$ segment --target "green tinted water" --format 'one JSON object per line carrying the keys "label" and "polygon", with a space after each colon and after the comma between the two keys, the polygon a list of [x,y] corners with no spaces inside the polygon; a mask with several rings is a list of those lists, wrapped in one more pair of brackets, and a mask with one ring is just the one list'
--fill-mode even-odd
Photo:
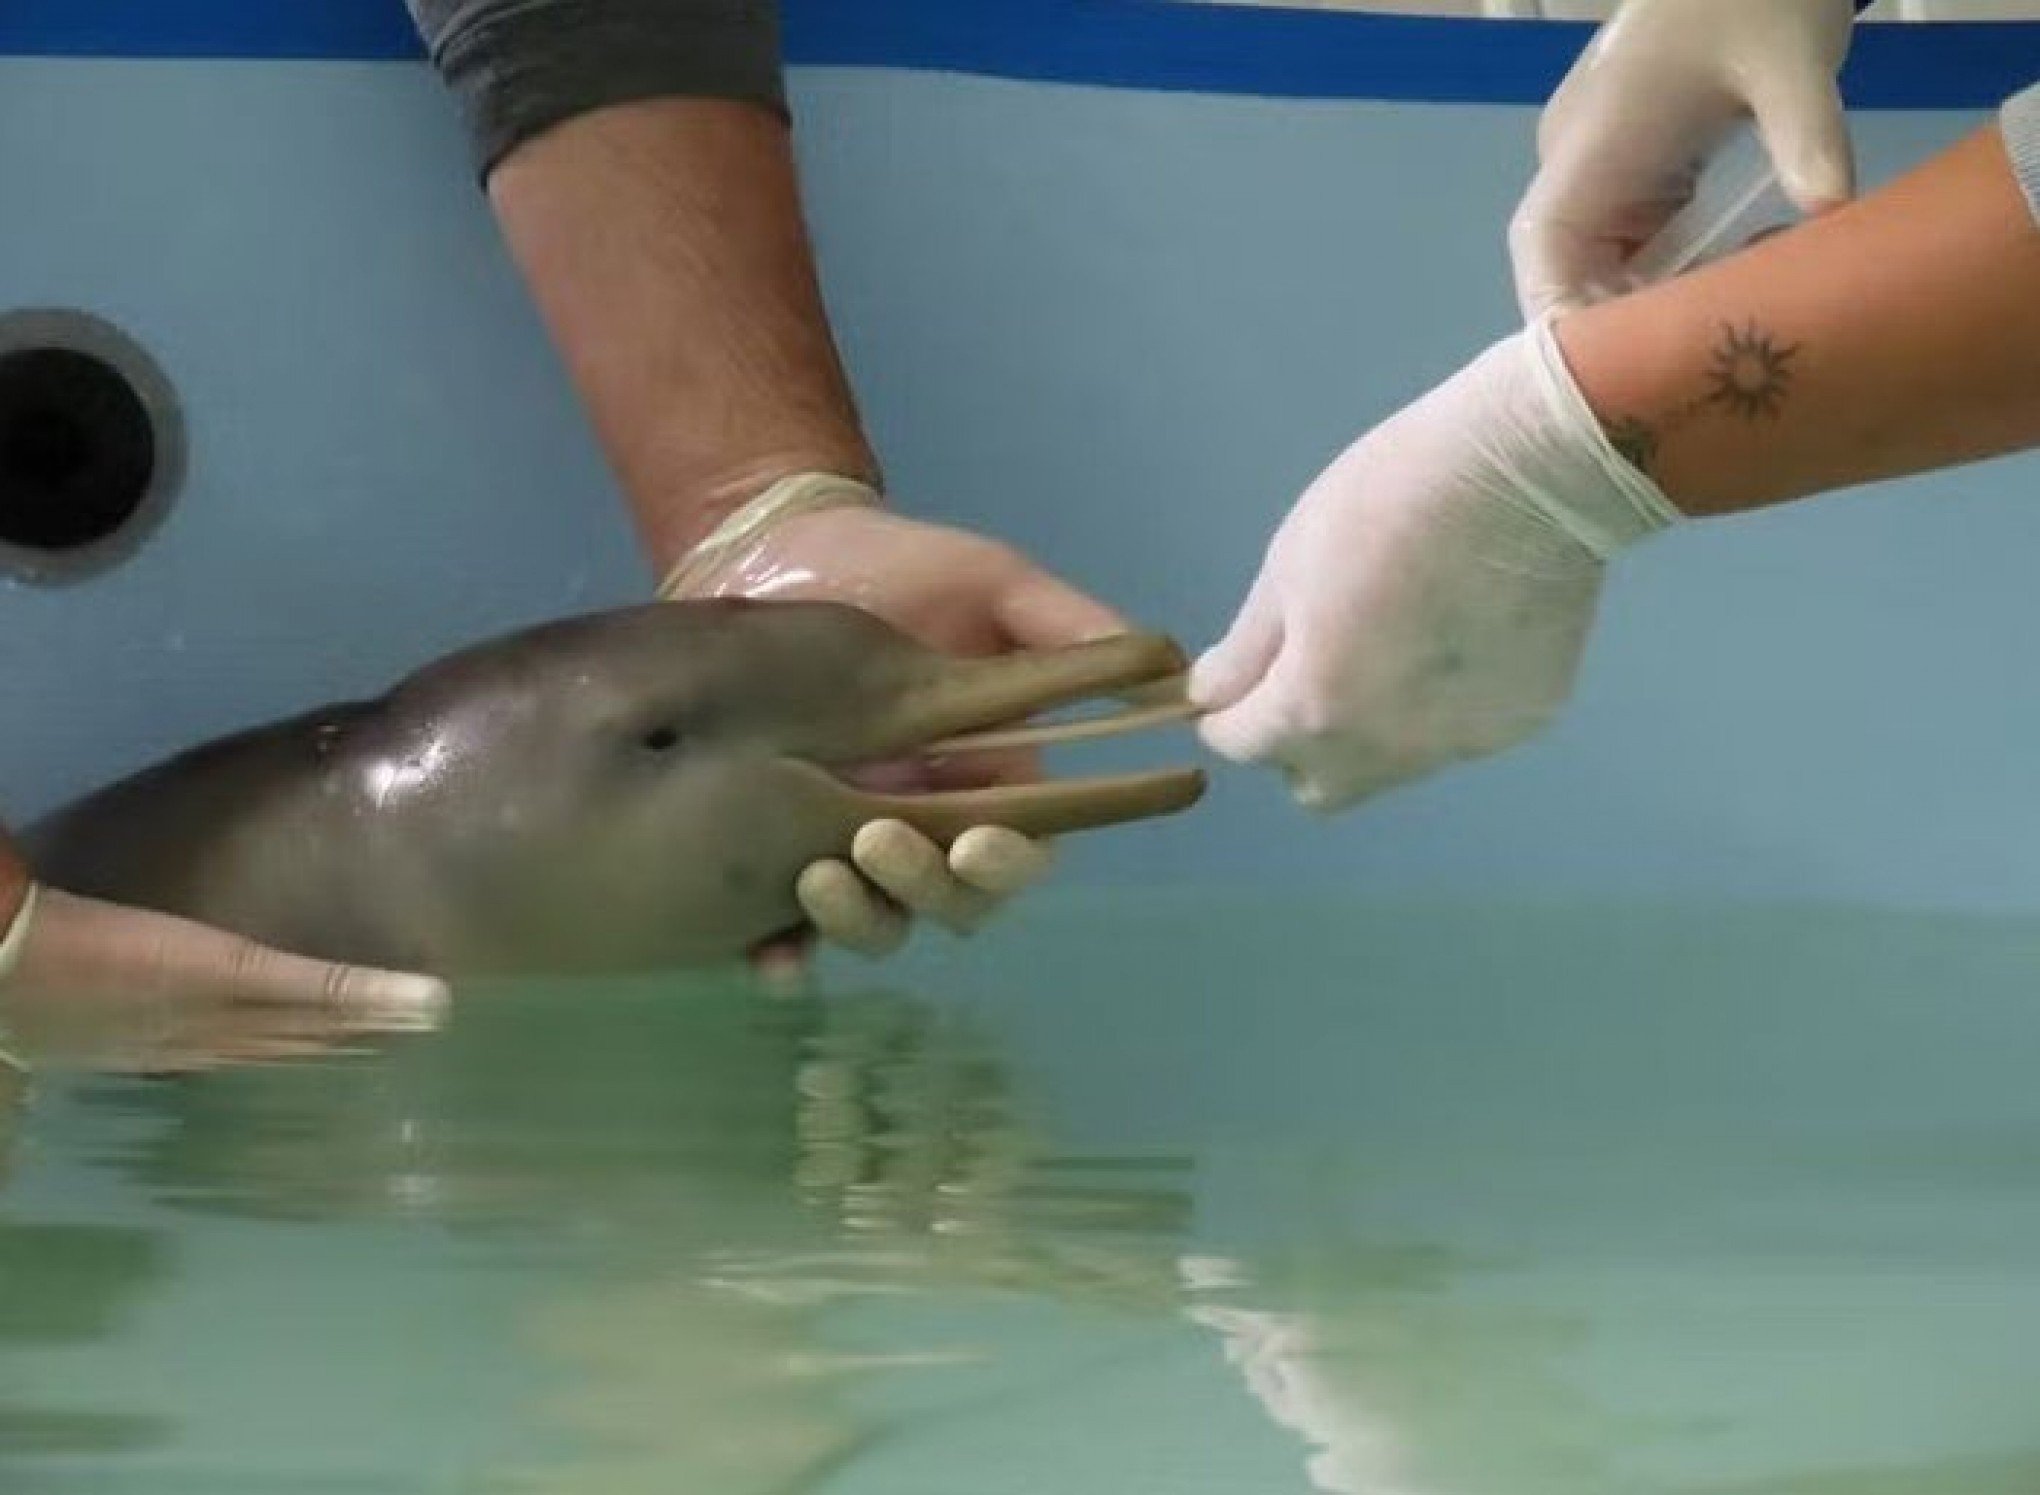
{"label": "green tinted water", "polygon": [[1635,914],[1113,899],[1085,909],[1049,900],[975,947],[913,960],[888,988],[786,1003],[735,985],[471,992],[450,1030],[367,1057],[159,1082],[87,1078],[44,1085],[21,1126],[0,1208],[0,1490],[10,1495],[388,1495],[416,1491],[887,1495],[1262,1495],[2035,1495],[2040,1473],[2040,925],[1828,912]]}

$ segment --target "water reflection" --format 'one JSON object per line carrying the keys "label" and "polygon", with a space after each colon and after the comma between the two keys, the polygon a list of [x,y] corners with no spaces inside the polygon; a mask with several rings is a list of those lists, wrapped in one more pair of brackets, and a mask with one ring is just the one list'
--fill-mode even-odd
{"label": "water reflection", "polygon": [[777,1003],[740,984],[469,992],[449,1030],[369,1059],[82,1087],[23,1145],[20,1184],[0,1208],[0,1489],[43,1492],[412,1491],[429,1468],[455,1488],[527,1494],[1156,1488],[1177,1495],[1309,1489],[1339,1495],[2031,1495],[2040,1454],[2019,1451],[2040,1287],[2032,1268],[2040,1123],[2030,1088],[2035,930],[1867,919],[1663,920],[1394,913],[1223,919],[1180,912],[1057,922],[965,1003],[878,992]]}
{"label": "water reflection", "polygon": [[[1060,1315],[1069,1334],[1177,1327],[1207,1343],[1276,1426],[1301,1440],[1313,1488],[1350,1495],[1449,1488],[1402,1484],[1398,1421],[1426,1414],[1408,1395],[1478,1378],[1487,1412],[1555,1426],[1585,1415],[1556,1391],[1548,1358],[1576,1329],[1449,1305],[1455,1260],[1432,1246],[1318,1248],[1255,1262],[1197,1250],[1191,1236],[1197,1166],[1189,1156],[1113,1156],[1065,1150],[1019,1095],[993,1040],[961,1011],[893,993],[775,1004],[740,986],[675,992],[649,987],[470,993],[451,1032],[368,1063],[247,1070],[172,1084],[95,1087],[88,1102],[126,1123],[101,1160],[177,1212],[277,1226],[392,1224],[449,1231],[491,1263],[525,1267],[494,1349],[530,1362],[540,1383],[507,1419],[538,1435],[488,1473],[485,1488],[528,1495],[697,1489],[744,1495],[812,1489],[948,1397],[993,1398],[1005,1334],[973,1317],[1020,1300]],[[886,1385],[935,1377],[946,1385],[906,1415],[878,1410]],[[975,1392],[953,1379],[973,1372],[993,1379]]]}
{"label": "water reflection", "polygon": [[[35,1354],[101,1340],[116,1332],[119,1321],[159,1282],[164,1267],[160,1242],[140,1230],[84,1224],[17,1225],[0,1221],[0,1348],[27,1347]],[[146,1412],[51,1404],[21,1370],[34,1366],[34,1359],[0,1354],[0,1472],[7,1472],[6,1489],[23,1491],[15,1470],[17,1460],[125,1453],[161,1442],[169,1431],[163,1417]]]}
{"label": "water reflection", "polygon": [[402,1035],[432,1032],[439,1020],[437,1012],[387,1009],[341,999],[280,1001],[257,995],[221,992],[171,994],[145,985],[89,991],[25,987],[16,979],[0,1004],[0,1034],[13,1049],[0,1052],[0,1107],[27,1082],[30,1069],[150,1076],[190,1074],[236,1066],[366,1054]]}
{"label": "water reflection", "polygon": [[892,993],[775,1003],[740,985],[675,992],[651,984],[569,992],[471,991],[449,1033],[365,1063],[226,1072],[174,1085],[96,1090],[93,1105],[161,1121],[105,1159],[152,1198],[198,1216],[318,1226],[375,1222],[449,1231],[492,1262],[529,1268],[498,1350],[530,1358],[548,1386],[520,1412],[549,1446],[490,1477],[504,1491],[709,1489],[731,1495],[805,1488],[886,1431],[849,1393],[878,1374],[982,1361],[973,1348],[874,1350],[832,1343],[833,1320],[857,1304],[960,1301],[974,1294],[1031,1294],[1104,1314],[1167,1315],[1179,1300],[1178,1238],[1189,1213],[1188,1159],[1059,1156],[1016,1101],[995,1049],[958,1013]]}
{"label": "water reflection", "polygon": [[24,1064],[4,1048],[0,1048],[0,1189],[3,1189],[12,1169],[16,1142],[28,1104],[30,1084],[30,1072]]}
{"label": "water reflection", "polygon": [[2006,1458],[1960,1459],[1890,1468],[1810,1472],[1785,1484],[1773,1479],[1713,1487],[1699,1495],[2030,1495],[2040,1488],[2040,1451]]}

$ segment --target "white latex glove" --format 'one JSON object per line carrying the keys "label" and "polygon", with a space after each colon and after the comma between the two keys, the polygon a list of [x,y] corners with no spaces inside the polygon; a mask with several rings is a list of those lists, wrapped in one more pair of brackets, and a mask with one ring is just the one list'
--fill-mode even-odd
{"label": "white latex glove", "polygon": [[293,1057],[326,1051],[365,1034],[423,1030],[437,1024],[448,997],[445,984],[434,978],[328,964],[272,950],[228,933],[187,921],[32,886],[0,938],[0,1012],[31,1053],[112,1068],[166,1070]]}
{"label": "white latex glove", "polygon": [[1704,166],[1740,122],[1752,116],[1784,189],[1801,211],[1813,215],[1846,201],[1854,191],[1854,169],[1846,121],[1836,79],[1848,51],[1853,15],[1851,0],[1627,0],[1586,48],[1543,112],[1538,135],[1540,169],[1511,222],[1509,238],[1518,298],[1527,321],[1561,306],[1579,305],[1634,289],[1627,264],[1689,202]]}
{"label": "white latex glove", "polygon": [[1568,698],[1610,557],[1679,516],[1651,481],[1617,455],[1567,371],[1547,319],[1493,346],[1457,375],[1353,444],[1304,494],[1271,542],[1258,579],[1230,632],[1193,670],[1191,695],[1212,712],[1199,726],[1207,745],[1229,759],[1278,765],[1303,804],[1329,812],[1449,764],[1499,751],[1537,732]]}
{"label": "white latex glove", "polygon": [[[803,474],[774,485],[705,540],[662,584],[658,595],[669,600],[725,596],[788,600],[829,599],[862,607],[923,642],[955,654],[978,655],[1025,647],[1055,647],[1125,630],[1124,620],[1007,547],[967,532],[918,522],[886,511],[866,484],[827,474]],[[1049,845],[1002,827],[975,827],[956,839],[947,852],[902,821],[869,822],[856,836],[848,861],[825,860],[808,867],[797,883],[797,899],[819,938],[870,957],[887,955],[904,941],[915,918],[929,918],[956,934],[969,933],[1047,872],[1052,859]],[[1032,759],[992,761],[988,757],[966,765],[973,777],[937,779],[921,787],[955,787],[1032,775]],[[762,953],[768,968],[798,961],[798,948],[778,947]]]}

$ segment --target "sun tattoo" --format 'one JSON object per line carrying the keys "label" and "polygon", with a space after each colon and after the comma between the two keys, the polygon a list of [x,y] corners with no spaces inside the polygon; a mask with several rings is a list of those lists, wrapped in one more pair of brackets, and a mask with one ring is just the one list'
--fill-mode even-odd
{"label": "sun tattoo", "polygon": [[1710,388],[1705,400],[1747,420],[1774,419],[1780,414],[1792,381],[1791,363],[1800,350],[1800,344],[1782,347],[1751,320],[1741,330],[1725,323],[1708,372]]}

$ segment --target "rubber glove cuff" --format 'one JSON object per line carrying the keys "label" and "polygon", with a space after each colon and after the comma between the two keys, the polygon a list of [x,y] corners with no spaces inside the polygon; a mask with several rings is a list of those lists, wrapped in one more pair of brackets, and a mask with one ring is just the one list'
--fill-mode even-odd
{"label": "rubber glove cuff", "polygon": [[714,574],[734,556],[746,550],[770,529],[789,518],[825,510],[850,507],[883,507],[883,498],[870,484],[838,474],[808,471],[780,479],[725,519],[717,528],[683,555],[662,581],[655,596],[665,602],[688,596],[704,577]]}
{"label": "rubber glove cuff", "polygon": [[[0,935],[0,987],[4,987],[26,946],[38,903],[39,889],[35,883],[29,882],[21,903],[4,935]],[[0,1025],[0,1144],[4,1144],[6,1108],[18,1095],[21,1082],[31,1073],[30,1066],[6,1048],[6,1030]]]}
{"label": "rubber glove cuff", "polygon": [[[1533,321],[1524,332],[1533,387],[1560,439],[1551,449],[1533,445],[1515,455],[1523,468],[1509,492],[1603,561],[1684,517],[1651,479],[1618,453],[1567,365],[1555,331],[1559,313],[1550,312]],[[1579,467],[1582,458],[1599,482],[1581,482]]]}
{"label": "rubber glove cuff", "polygon": [[39,894],[37,885],[30,882],[22,902],[6,932],[0,936],[0,983],[4,983],[19,961],[27,943],[37,906]]}

